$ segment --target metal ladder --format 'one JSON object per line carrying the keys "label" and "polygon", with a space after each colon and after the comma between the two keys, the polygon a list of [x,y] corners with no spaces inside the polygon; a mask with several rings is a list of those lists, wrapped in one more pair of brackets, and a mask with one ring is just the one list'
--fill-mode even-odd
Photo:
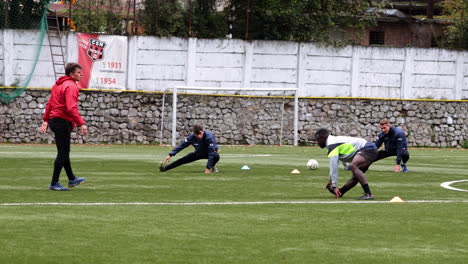
{"label": "metal ladder", "polygon": [[64,48],[62,44],[61,34],[59,21],[56,13],[53,15],[47,16],[47,32],[49,44],[50,51],[53,65],[54,75],[56,80],[61,76],[65,75],[65,67]]}

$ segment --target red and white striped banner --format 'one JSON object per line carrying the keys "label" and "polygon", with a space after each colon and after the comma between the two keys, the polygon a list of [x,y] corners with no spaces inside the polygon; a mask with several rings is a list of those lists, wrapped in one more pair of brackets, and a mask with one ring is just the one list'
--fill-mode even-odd
{"label": "red and white striped banner", "polygon": [[125,90],[127,78],[127,48],[128,50],[127,38],[123,36],[113,36],[93,34],[83,33],[77,33],[78,47],[78,62],[83,68],[83,77],[79,83],[79,86],[83,88],[106,89],[114,89]]}

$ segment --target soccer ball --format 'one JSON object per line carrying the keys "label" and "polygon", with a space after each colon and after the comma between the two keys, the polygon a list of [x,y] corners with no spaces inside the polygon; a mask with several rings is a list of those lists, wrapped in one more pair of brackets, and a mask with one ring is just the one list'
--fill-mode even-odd
{"label": "soccer ball", "polygon": [[319,165],[318,161],[314,159],[310,159],[307,163],[307,167],[312,170],[314,170],[318,168],[319,166]]}

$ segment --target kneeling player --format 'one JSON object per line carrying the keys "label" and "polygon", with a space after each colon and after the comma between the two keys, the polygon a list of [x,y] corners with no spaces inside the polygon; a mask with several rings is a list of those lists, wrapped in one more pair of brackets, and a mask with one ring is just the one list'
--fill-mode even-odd
{"label": "kneeling player", "polygon": [[378,149],[383,143],[385,147],[383,150],[378,151],[378,156],[376,159],[376,161],[392,156],[396,156],[396,164],[394,170],[396,172],[401,172],[399,171],[407,172],[409,171],[407,165],[406,165],[409,159],[409,153],[407,149],[407,139],[405,133],[402,129],[392,126],[387,119],[382,119],[379,123],[380,128],[382,132],[379,135],[375,143]]}
{"label": "kneeling player", "polygon": [[[364,174],[372,163],[377,157],[377,148],[374,143],[368,142],[364,139],[355,137],[332,136],[328,130],[324,128],[321,128],[315,134],[315,139],[321,148],[327,148],[330,161],[330,170],[329,174],[330,180],[326,187],[331,193],[335,195],[335,199],[341,197],[359,182],[364,190],[364,195],[358,198],[361,200],[370,200],[374,199],[366,178]],[[340,161],[350,162],[349,167],[353,174],[346,184],[342,188],[338,188],[338,169]]]}
{"label": "kneeling player", "polygon": [[[218,153],[218,147],[215,140],[215,136],[208,130],[204,130],[202,126],[196,124],[189,136],[185,138],[183,142],[173,149],[165,159],[159,170],[162,172],[172,169],[181,165],[195,161],[201,159],[209,159],[206,166],[205,173],[218,172],[217,168],[215,166],[218,161],[219,161],[220,157]],[[174,156],[179,152],[189,146],[189,145],[193,145],[195,149],[192,153],[190,153],[185,156],[166,166],[163,165],[171,160],[170,159]]]}

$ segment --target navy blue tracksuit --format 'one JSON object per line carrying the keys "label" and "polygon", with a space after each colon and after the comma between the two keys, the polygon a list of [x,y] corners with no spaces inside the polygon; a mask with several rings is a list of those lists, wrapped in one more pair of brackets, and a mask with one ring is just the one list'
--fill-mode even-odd
{"label": "navy blue tracksuit", "polygon": [[378,149],[383,143],[385,145],[384,149],[379,151],[376,161],[390,156],[396,156],[396,164],[401,164],[401,163],[405,164],[409,159],[409,154],[407,150],[407,141],[406,136],[403,130],[399,128],[392,126],[389,131],[388,134],[380,133],[375,143]]}
{"label": "navy blue tracksuit", "polygon": [[164,170],[169,170],[184,164],[192,162],[201,159],[208,159],[206,166],[207,169],[211,169],[215,167],[216,163],[219,161],[220,157],[218,153],[218,147],[214,136],[212,132],[204,130],[204,135],[200,140],[195,136],[193,132],[187,137],[176,147],[168,154],[171,156],[175,156],[179,152],[192,144],[195,149],[192,153],[190,153],[185,156],[166,166]]}

